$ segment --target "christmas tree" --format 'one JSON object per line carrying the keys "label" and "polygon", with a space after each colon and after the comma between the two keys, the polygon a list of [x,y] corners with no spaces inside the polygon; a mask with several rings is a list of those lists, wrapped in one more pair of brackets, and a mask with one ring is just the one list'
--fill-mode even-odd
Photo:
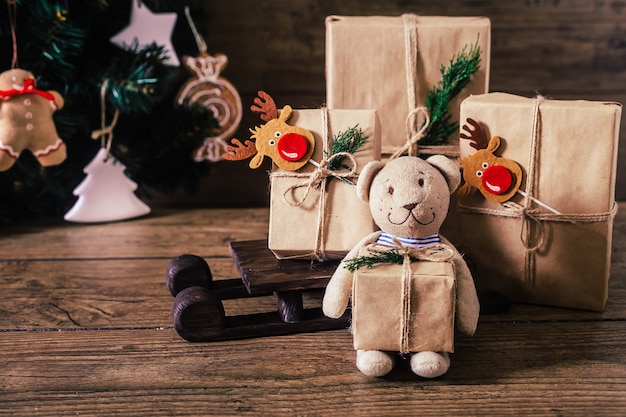
{"label": "christmas tree", "polygon": [[54,114],[55,125],[67,148],[67,159],[58,166],[42,167],[31,153],[23,152],[11,169],[0,173],[0,222],[8,222],[31,216],[60,216],[75,204],[76,198],[72,192],[85,176],[83,169],[99,151],[101,144],[91,138],[92,130],[99,128],[103,109],[100,103],[102,86],[106,82],[104,96],[106,103],[105,117],[110,121],[115,112],[120,112],[110,153],[126,167],[126,173],[138,186],[137,195],[148,196],[151,190],[168,192],[183,189],[193,193],[201,177],[209,172],[210,164],[194,162],[191,156],[194,150],[219,127],[213,113],[204,106],[193,103],[178,105],[175,98],[180,88],[190,77],[189,71],[177,64],[178,57],[199,55],[198,44],[183,11],[187,8],[202,32],[201,24],[207,20],[199,5],[191,1],[142,0],[141,4],[156,15],[169,13],[178,17],[171,29],[171,46],[154,42],[143,45],[140,38],[120,46],[111,40],[131,24],[133,0],[1,0],[0,5],[8,13],[0,12],[0,72],[18,66],[36,75],[37,89],[58,91],[65,99],[64,108]]}

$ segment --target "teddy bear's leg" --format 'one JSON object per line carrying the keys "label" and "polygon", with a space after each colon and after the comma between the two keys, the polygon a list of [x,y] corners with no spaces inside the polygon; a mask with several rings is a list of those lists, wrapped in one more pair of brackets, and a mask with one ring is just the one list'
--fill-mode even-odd
{"label": "teddy bear's leg", "polygon": [[450,365],[450,359],[448,354],[429,351],[415,353],[411,356],[410,365],[413,372],[419,376],[426,378],[433,378],[438,377],[446,373]]}
{"label": "teddy bear's leg", "polygon": [[375,377],[380,377],[385,375],[393,369],[395,363],[394,356],[391,354],[386,352],[374,350],[357,350],[357,355],[356,364],[358,369],[365,375]]}

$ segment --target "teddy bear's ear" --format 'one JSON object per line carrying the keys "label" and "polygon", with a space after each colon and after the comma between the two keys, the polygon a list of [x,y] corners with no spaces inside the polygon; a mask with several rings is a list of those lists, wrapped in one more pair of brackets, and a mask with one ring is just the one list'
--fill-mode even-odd
{"label": "teddy bear's ear", "polygon": [[450,159],[443,155],[433,155],[425,160],[438,169],[442,174],[446,180],[451,194],[455,191],[460,184],[461,180],[461,173],[459,167]]}
{"label": "teddy bear's ear", "polygon": [[385,165],[380,161],[374,160],[376,161],[371,161],[366,164],[359,175],[356,186],[357,197],[361,200],[365,202],[369,202],[369,192],[371,184],[373,179],[380,170]]}

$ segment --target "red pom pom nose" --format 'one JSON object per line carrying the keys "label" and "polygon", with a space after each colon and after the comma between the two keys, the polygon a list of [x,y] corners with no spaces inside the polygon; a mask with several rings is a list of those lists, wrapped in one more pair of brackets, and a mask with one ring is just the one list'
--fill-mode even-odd
{"label": "red pom pom nose", "polygon": [[484,170],[481,178],[483,187],[492,194],[498,195],[503,194],[509,190],[513,181],[513,178],[510,171],[506,168],[502,166],[494,165]]}
{"label": "red pom pom nose", "polygon": [[304,136],[296,133],[287,133],[278,141],[278,150],[281,157],[286,161],[293,162],[301,160],[306,154],[309,148],[308,142]]}

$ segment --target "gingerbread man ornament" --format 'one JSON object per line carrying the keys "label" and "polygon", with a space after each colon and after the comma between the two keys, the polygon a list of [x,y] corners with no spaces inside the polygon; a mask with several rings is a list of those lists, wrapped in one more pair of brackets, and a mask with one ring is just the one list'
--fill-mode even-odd
{"label": "gingerbread man ornament", "polygon": [[34,75],[28,71],[19,68],[15,68],[0,73],[0,171],[5,171],[11,168],[24,149],[29,149],[43,166],[58,165],[66,159],[66,148],[64,143],[59,137],[52,116],[55,111],[63,108],[64,100],[58,92],[37,90]]}

